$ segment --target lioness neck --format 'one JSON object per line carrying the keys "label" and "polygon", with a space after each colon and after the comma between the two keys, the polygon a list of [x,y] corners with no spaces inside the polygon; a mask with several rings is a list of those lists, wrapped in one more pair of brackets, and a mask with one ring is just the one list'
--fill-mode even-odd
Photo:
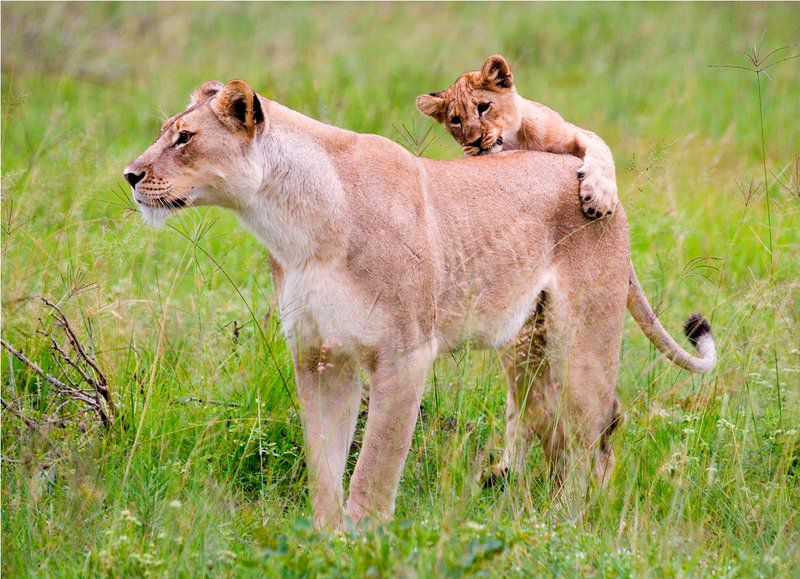
{"label": "lioness neck", "polygon": [[341,231],[346,225],[343,218],[344,201],[341,180],[326,151],[331,141],[345,139],[349,132],[314,120],[270,100],[266,106],[270,125],[251,150],[262,176],[260,189],[237,208],[238,216],[259,238],[283,267],[290,269],[306,267],[309,263],[329,261],[341,253]]}

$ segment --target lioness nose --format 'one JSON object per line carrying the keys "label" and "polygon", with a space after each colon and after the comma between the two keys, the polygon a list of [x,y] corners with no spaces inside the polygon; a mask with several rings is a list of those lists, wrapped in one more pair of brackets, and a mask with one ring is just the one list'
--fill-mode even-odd
{"label": "lioness nose", "polygon": [[479,137],[474,141],[468,144],[471,145],[469,146],[480,148],[482,141],[482,137]]}
{"label": "lioness nose", "polygon": [[124,176],[131,186],[131,187],[135,187],[137,183],[141,181],[145,176],[145,170],[140,173],[130,172],[125,172]]}

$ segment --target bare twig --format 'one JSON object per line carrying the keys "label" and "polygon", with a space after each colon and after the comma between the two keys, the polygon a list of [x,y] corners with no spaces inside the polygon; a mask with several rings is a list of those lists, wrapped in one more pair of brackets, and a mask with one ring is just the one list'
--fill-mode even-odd
{"label": "bare twig", "polygon": [[[12,345],[0,337],[0,344],[22,362],[33,370],[54,387],[61,391],[71,391],[72,389],[62,381],[46,373],[34,362],[29,359]],[[86,397],[82,392],[78,391],[78,394],[86,398],[84,401],[90,403],[94,402],[91,398]]]}
{"label": "bare twig", "polygon": [[18,418],[23,421],[28,429],[35,432],[38,428],[38,424],[31,419],[25,416],[13,405],[2,398],[0,398],[0,403],[2,406],[2,408],[10,412]]}

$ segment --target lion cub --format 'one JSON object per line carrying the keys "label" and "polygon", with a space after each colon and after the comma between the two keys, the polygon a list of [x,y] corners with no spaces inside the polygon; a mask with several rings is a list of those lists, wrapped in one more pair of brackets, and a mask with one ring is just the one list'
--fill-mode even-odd
{"label": "lion cub", "polygon": [[509,65],[501,55],[487,57],[480,71],[473,71],[462,74],[450,88],[440,92],[421,95],[416,99],[416,107],[424,114],[443,124],[458,142],[467,155],[480,155],[507,150],[533,150],[575,155],[584,161],[578,173],[582,206],[586,216],[597,218],[612,214],[618,202],[613,156],[605,142],[596,134],[567,122],[555,111],[541,104],[525,99],[517,93]]}

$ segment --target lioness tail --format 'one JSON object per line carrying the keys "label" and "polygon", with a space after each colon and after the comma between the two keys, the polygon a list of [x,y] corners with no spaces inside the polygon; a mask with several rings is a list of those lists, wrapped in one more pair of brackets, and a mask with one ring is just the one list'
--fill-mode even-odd
{"label": "lioness tail", "polygon": [[699,313],[692,314],[684,324],[684,333],[701,357],[694,356],[685,350],[676,342],[662,325],[649,303],[637,278],[632,263],[631,266],[627,308],[649,340],[671,361],[682,368],[697,373],[707,373],[716,365],[716,352],[714,339],[709,322]]}

